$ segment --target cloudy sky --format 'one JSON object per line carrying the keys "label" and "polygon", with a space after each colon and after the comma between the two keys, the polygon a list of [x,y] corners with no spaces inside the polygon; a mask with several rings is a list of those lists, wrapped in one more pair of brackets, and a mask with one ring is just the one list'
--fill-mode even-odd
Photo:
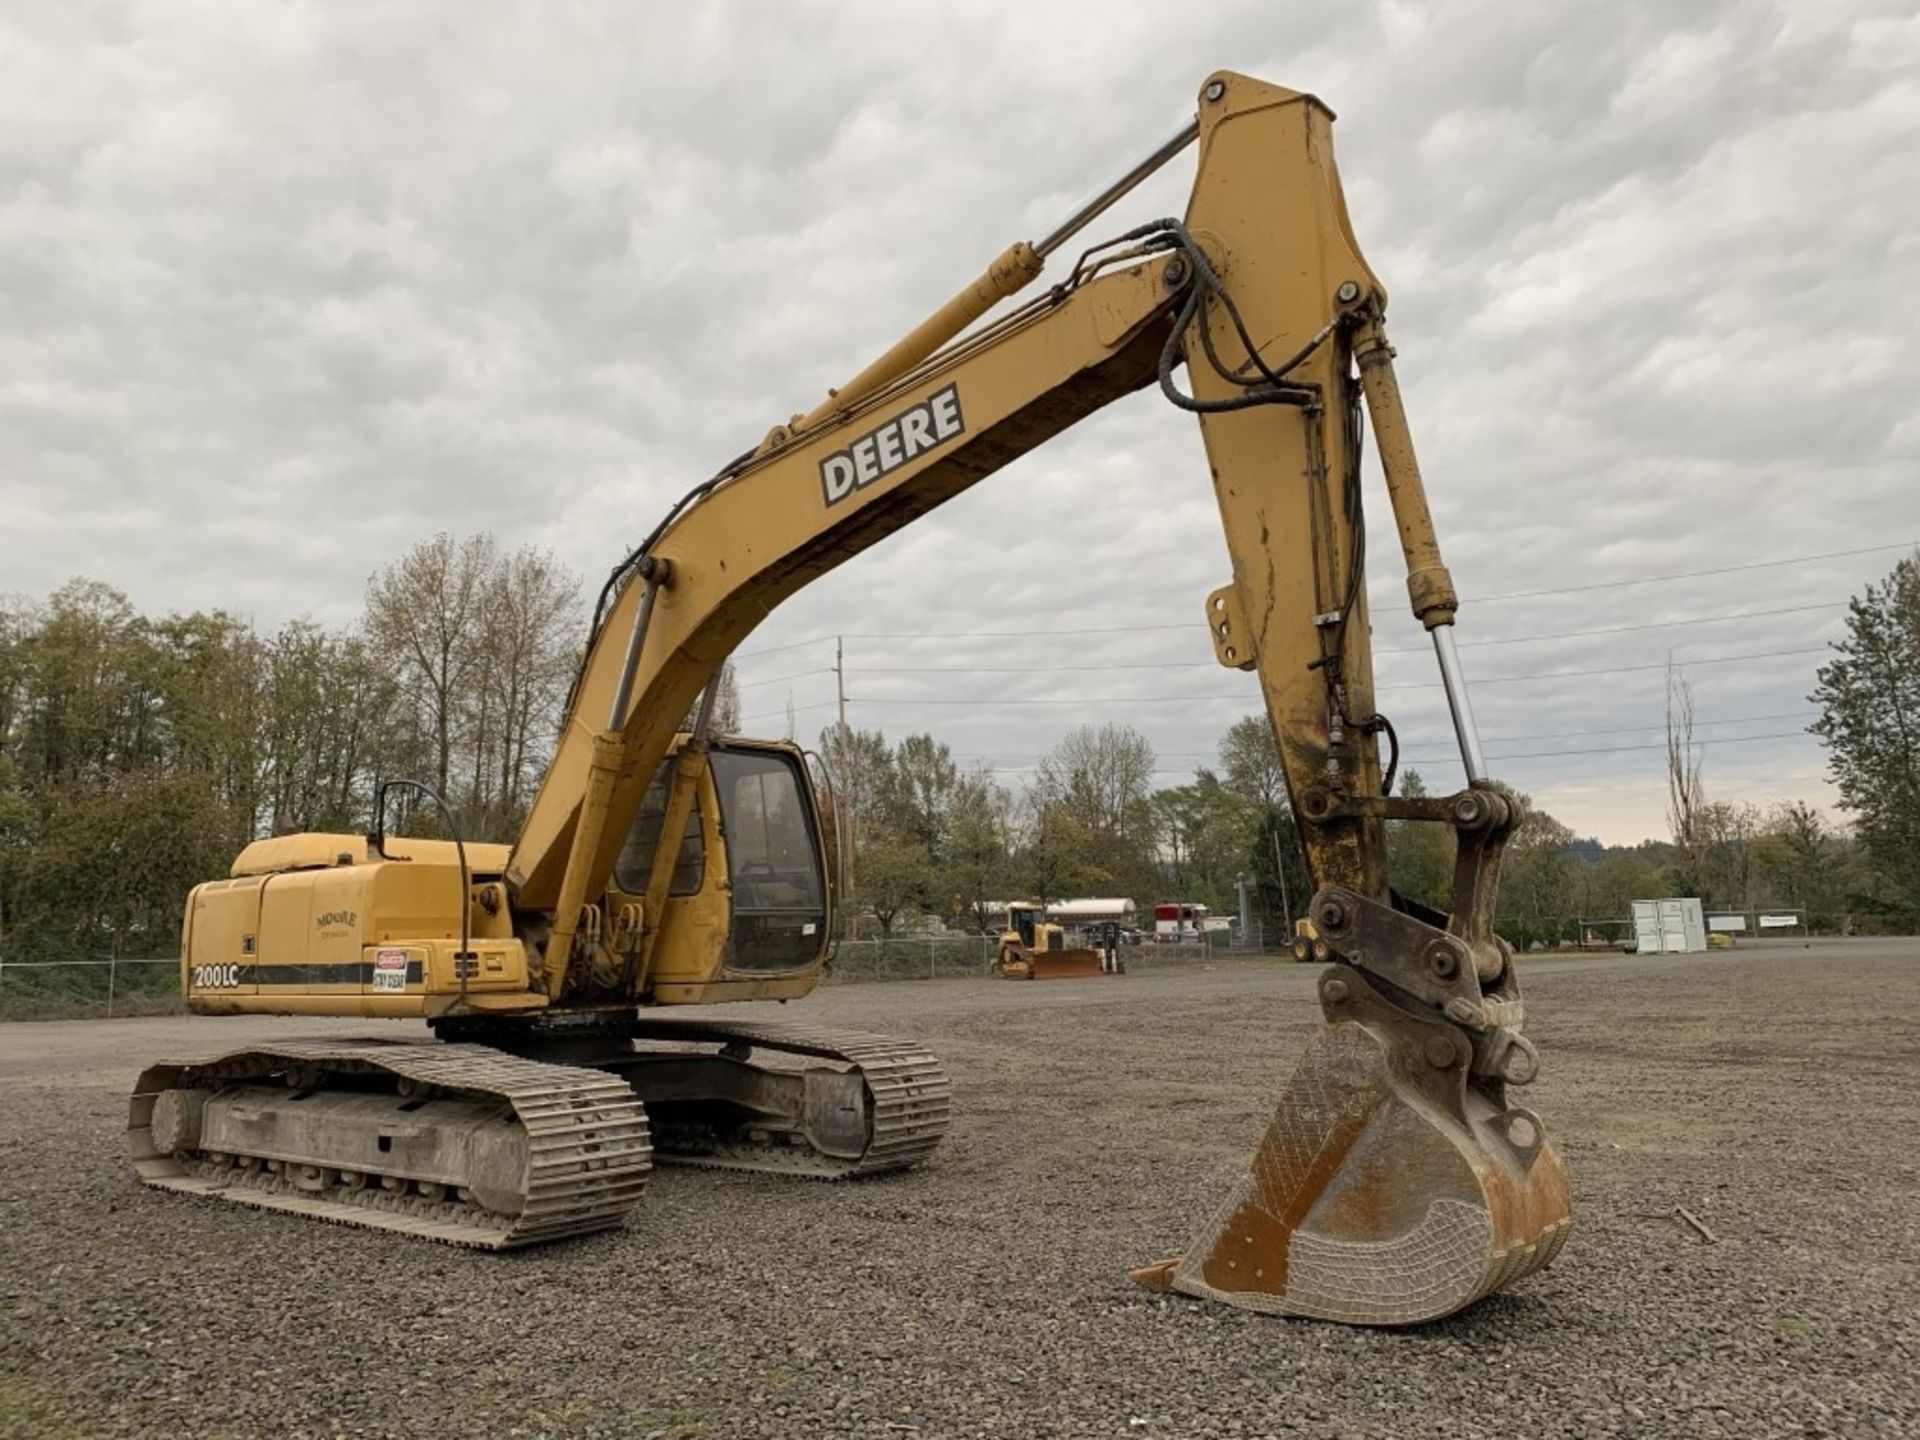
{"label": "cloudy sky", "polygon": [[[1463,609],[1460,636],[1495,770],[1579,830],[1619,842],[1663,833],[1661,666],[1674,658],[1694,683],[1711,798],[1831,802],[1805,696],[1847,599],[1920,537],[1920,307],[1920,22],[1913,3],[1402,3],[815,5],[84,3],[17,0],[0,13],[0,591],[40,596],[74,574],[109,581],[148,611],[223,606],[269,627],[295,615],[351,621],[370,572],[438,529],[547,546],[592,584],[682,491],[871,358],[1014,239],[1035,238],[1180,125],[1206,72],[1229,66],[1327,99],[1359,240],[1389,288],[1401,376]],[[743,646],[739,669],[755,728],[813,736],[832,716],[834,635],[844,635],[852,721],[896,735],[928,728],[1014,784],[1077,722],[1127,721],[1152,739],[1169,784],[1211,759],[1221,731],[1256,704],[1252,677],[1217,668],[1197,616],[1228,568],[1194,424],[1149,393],[1115,406],[802,593]],[[1383,705],[1432,787],[1460,783],[1428,650],[1405,608],[1401,563],[1382,524],[1372,574]],[[1190,154],[1096,227],[1100,234],[1182,207]]]}

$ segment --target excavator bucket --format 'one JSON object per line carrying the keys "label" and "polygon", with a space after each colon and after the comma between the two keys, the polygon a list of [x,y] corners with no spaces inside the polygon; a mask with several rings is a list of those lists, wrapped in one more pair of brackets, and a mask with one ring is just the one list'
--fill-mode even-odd
{"label": "excavator bucket", "polygon": [[1421,1027],[1425,1038],[1363,1019],[1338,1021],[1320,1029],[1294,1071],[1242,1181],[1183,1256],[1133,1272],[1136,1282],[1268,1313],[1371,1326],[1410,1325],[1441,1318],[1552,1262],[1571,1226],[1569,1180],[1536,1115],[1505,1106],[1467,1077],[1469,1042],[1441,1022]]}

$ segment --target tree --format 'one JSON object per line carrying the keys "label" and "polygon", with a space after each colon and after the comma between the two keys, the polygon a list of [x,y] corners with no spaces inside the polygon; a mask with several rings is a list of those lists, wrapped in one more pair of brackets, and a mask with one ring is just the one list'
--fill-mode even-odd
{"label": "tree", "polygon": [[1810,728],[1827,746],[1830,773],[1845,807],[1857,817],[1857,834],[1882,885],[1880,902],[1910,923],[1920,914],[1920,555],[1903,559],[1882,585],[1870,585],[1850,602],[1846,638],[1833,644],[1835,658],[1820,668],[1813,700],[1823,713]]}
{"label": "tree", "polygon": [[1810,930],[1837,929],[1846,901],[1846,859],[1842,845],[1820,813],[1803,801],[1779,805],[1766,820],[1765,831],[1755,843],[1755,863],[1777,901],[1805,911]]}
{"label": "tree", "polygon": [[960,777],[949,747],[926,733],[904,738],[894,753],[890,783],[884,802],[890,824],[903,834],[915,840],[936,860],[945,858],[951,811]]}
{"label": "tree", "polygon": [[[742,734],[743,718],[738,682],[733,662],[729,659],[723,662],[710,683],[714,690],[714,706],[709,722],[709,734],[716,737]],[[695,724],[704,695],[696,699],[681,723],[681,729],[691,731]]]}
{"label": "tree", "polygon": [[1222,911],[1237,905],[1237,884],[1263,816],[1262,806],[1222,784],[1212,772],[1202,767],[1189,785],[1164,788],[1153,794],[1153,806],[1161,822],[1161,850],[1167,874],[1182,900],[1195,900]]}
{"label": "tree", "polygon": [[1219,749],[1224,785],[1270,811],[1288,804],[1284,770],[1276,744],[1272,726],[1265,715],[1247,715],[1236,721],[1221,738]]}
{"label": "tree", "polygon": [[1046,887],[1035,898],[1058,898],[1071,892],[1121,894],[1151,904],[1161,885],[1155,854],[1156,830],[1150,787],[1156,761],[1151,745],[1129,726],[1108,724],[1098,727],[1084,726],[1068,733],[1040,763],[1027,797],[1031,818],[1028,843],[1034,850],[1029,870]]}
{"label": "tree", "polygon": [[913,839],[882,828],[869,835],[861,855],[861,897],[865,908],[871,910],[884,935],[890,935],[897,920],[904,914],[927,909],[936,884],[932,861],[925,848]]}
{"label": "tree", "polygon": [[485,694],[485,686],[476,685],[486,666],[484,609],[489,580],[499,561],[492,537],[480,533],[458,542],[443,531],[370,577],[366,592],[366,626],[373,643],[394,666],[423,723],[429,742],[427,757],[430,774],[442,796],[448,797],[456,742],[461,739],[461,708],[471,697]]}
{"label": "tree", "polygon": [[144,625],[122,593],[92,581],[74,579],[53,593],[31,634],[20,643],[24,665],[14,745],[23,783],[38,793],[66,783],[86,783],[141,761],[152,714],[142,682]]}
{"label": "tree", "polygon": [[266,650],[246,625],[226,613],[216,612],[169,616],[147,624],[148,671],[158,722],[151,768],[170,776],[200,776],[210,792],[215,828],[205,839],[230,856],[252,839],[260,809],[264,762],[260,722]]}
{"label": "tree", "polygon": [[1062,803],[1038,800],[1030,789],[1027,798],[1028,812],[1021,845],[1016,854],[1013,873],[1026,897],[1043,903],[1111,887],[1112,872],[1099,864],[1100,843],[1091,828]]}
{"label": "tree", "polygon": [[1257,882],[1256,903],[1267,934],[1286,941],[1296,918],[1304,915],[1313,891],[1298,828],[1291,813],[1285,775],[1271,723],[1265,715],[1247,715],[1233,723],[1219,743],[1224,785],[1257,806],[1259,811],[1253,839],[1244,863]]}
{"label": "tree", "polygon": [[[1443,912],[1451,908],[1456,846],[1450,826],[1426,822],[1394,820],[1386,822],[1385,831],[1391,885],[1407,898]],[[1429,794],[1417,770],[1409,768],[1400,781],[1400,795],[1419,799]]]}
{"label": "tree", "polygon": [[251,837],[258,796],[257,694],[260,687],[259,648],[243,625],[218,612],[145,620],[117,590],[76,580],[56,591],[42,610],[11,610],[0,667],[5,713],[0,738],[0,897],[10,945],[46,952],[171,948],[189,885],[224,872],[236,849]]}
{"label": "tree", "polygon": [[405,764],[384,749],[400,693],[392,673],[358,634],[327,632],[308,620],[295,620],[284,627],[266,645],[264,685],[258,715],[264,759],[263,793],[266,824],[272,829],[349,830],[367,821],[372,782],[383,773],[404,773]]}
{"label": "tree", "polygon": [[882,732],[835,725],[823,730],[818,748],[831,783],[835,803],[840,812],[843,832],[850,845],[865,829],[880,822],[880,800],[892,787],[893,754]]}
{"label": "tree", "polygon": [[1754,847],[1763,826],[1758,808],[1748,803],[1715,802],[1703,805],[1696,815],[1698,850],[1695,865],[1698,892],[1709,907],[1747,911],[1756,905],[1754,858]]}
{"label": "tree", "polygon": [[[428,779],[459,814],[467,838],[510,839],[529,804],[535,776],[550,749],[577,656],[569,639],[578,581],[542,551],[526,546],[504,557],[491,537],[482,533],[457,542],[442,532],[374,575],[367,586],[364,630],[376,654],[391,667],[401,687],[384,748],[393,774]],[[414,801],[407,797],[397,806],[399,823],[409,823]],[[435,825],[430,807],[420,817]]]}
{"label": "tree", "polygon": [[1682,894],[1698,894],[1703,883],[1701,872],[1705,845],[1701,814],[1706,805],[1700,762],[1693,743],[1694,707],[1691,686],[1669,658],[1666,674],[1666,758],[1669,826],[1679,858],[1674,885]]}
{"label": "tree", "polygon": [[1096,834],[1117,839],[1135,839],[1150,833],[1152,825],[1149,797],[1156,756],[1150,744],[1131,726],[1110,724],[1081,726],[1069,732],[1039,764],[1037,786],[1049,799],[1066,805]]}
{"label": "tree", "polygon": [[1576,876],[1581,884],[1578,907],[1583,917],[1602,920],[1622,920],[1630,917],[1633,900],[1655,898],[1669,894],[1671,866],[1648,846],[1633,850],[1613,849],[1606,852],[1592,865],[1581,867]]}
{"label": "tree", "polygon": [[[523,546],[498,567],[488,585],[482,636],[487,663],[488,700],[498,716],[498,742],[493,756],[495,809],[499,812],[495,833],[517,829],[556,737],[562,708],[578,659],[571,636],[579,597],[577,577],[557,564],[549,552]],[[738,693],[732,689],[732,711],[720,733],[731,733],[738,723]],[[730,687],[732,674],[730,661],[723,671]]]}
{"label": "tree", "polygon": [[1267,933],[1285,943],[1290,940],[1294,922],[1305,915],[1313,890],[1296,822],[1290,810],[1283,808],[1270,811],[1262,818],[1247,859],[1248,868],[1258,879],[1258,903]]}
{"label": "tree", "polygon": [[1528,920],[1558,922],[1572,918],[1578,907],[1577,863],[1568,852],[1576,837],[1567,826],[1519,795],[1527,813],[1505,847],[1501,873],[1500,916]]}
{"label": "tree", "polygon": [[989,929],[995,904],[1011,898],[1010,848],[1012,827],[1011,796],[983,769],[958,777],[949,807],[946,852],[938,875],[947,897],[950,916],[981,932]]}

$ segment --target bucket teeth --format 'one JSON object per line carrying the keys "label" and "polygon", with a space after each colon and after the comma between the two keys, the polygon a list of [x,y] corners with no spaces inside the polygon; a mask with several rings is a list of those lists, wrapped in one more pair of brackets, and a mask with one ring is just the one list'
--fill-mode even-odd
{"label": "bucket teeth", "polygon": [[1385,1027],[1350,1021],[1323,1027],[1298,1063],[1243,1179],[1182,1258],[1134,1271],[1134,1280],[1150,1289],[1180,1291],[1257,1311],[1363,1325],[1408,1325],[1438,1319],[1552,1262],[1570,1225],[1570,1192],[1564,1168],[1529,1113],[1501,1109],[1483,1092],[1456,1079],[1452,1105],[1435,1104],[1435,1086]]}

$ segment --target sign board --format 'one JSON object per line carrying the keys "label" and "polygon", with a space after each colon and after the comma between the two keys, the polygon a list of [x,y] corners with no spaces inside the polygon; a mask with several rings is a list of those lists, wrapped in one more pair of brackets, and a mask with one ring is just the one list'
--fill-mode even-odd
{"label": "sign board", "polygon": [[1744,933],[1748,930],[1747,917],[1739,914],[1723,914],[1707,916],[1707,924],[1710,931],[1728,933]]}
{"label": "sign board", "polygon": [[1757,918],[1760,929],[1781,928],[1795,928],[1800,926],[1802,922],[1799,916],[1794,914],[1762,914]]}

